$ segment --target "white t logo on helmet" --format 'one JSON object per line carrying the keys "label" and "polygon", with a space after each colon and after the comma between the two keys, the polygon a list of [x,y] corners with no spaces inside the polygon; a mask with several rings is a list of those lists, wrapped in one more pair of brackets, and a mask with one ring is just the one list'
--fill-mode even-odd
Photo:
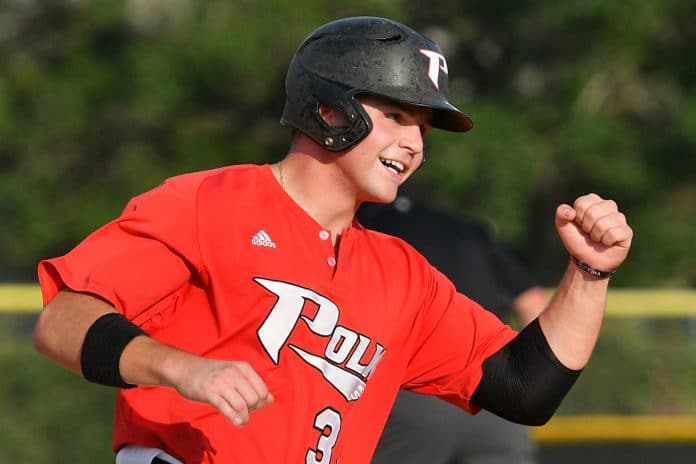
{"label": "white t logo on helmet", "polygon": [[428,76],[438,91],[439,89],[439,71],[442,70],[446,74],[448,74],[448,70],[446,61],[443,55],[434,51],[425,49],[418,50],[429,59],[429,63]]}

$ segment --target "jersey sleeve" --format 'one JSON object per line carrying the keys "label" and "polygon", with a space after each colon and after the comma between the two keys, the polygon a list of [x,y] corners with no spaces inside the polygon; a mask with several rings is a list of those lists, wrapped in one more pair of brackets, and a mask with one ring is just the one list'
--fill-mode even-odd
{"label": "jersey sleeve", "polygon": [[436,396],[474,413],[481,409],[469,402],[482,376],[482,365],[485,360],[516,336],[517,332],[503,322],[496,316],[462,294],[457,292],[453,284],[442,274],[434,268],[430,268],[427,279],[427,294],[412,336],[413,345],[412,356],[408,364],[404,388],[420,393]]}
{"label": "jersey sleeve", "polygon": [[65,288],[98,296],[111,303],[117,310],[133,321],[147,316],[144,312],[177,291],[195,275],[200,276],[201,268],[196,230],[196,193],[199,182],[194,178],[184,176],[166,181],[162,185],[131,200],[118,218],[98,229],[65,255],[39,262],[38,275],[45,306],[60,290]]}

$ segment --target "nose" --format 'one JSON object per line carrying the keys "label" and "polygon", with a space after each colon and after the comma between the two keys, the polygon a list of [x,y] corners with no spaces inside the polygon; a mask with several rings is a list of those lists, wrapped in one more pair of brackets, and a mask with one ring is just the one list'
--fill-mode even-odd
{"label": "nose", "polygon": [[399,142],[399,147],[407,150],[411,156],[415,156],[419,154],[422,154],[424,145],[423,139],[423,135],[421,131],[421,127],[417,124],[410,124],[402,126],[402,133]]}

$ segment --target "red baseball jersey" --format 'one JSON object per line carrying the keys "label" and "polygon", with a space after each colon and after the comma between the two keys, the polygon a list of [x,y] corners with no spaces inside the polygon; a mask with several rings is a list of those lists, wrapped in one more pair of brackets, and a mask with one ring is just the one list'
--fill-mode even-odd
{"label": "red baseball jersey", "polygon": [[100,296],[157,340],[204,357],[248,361],[261,376],[275,397],[275,403],[251,415],[249,425],[237,429],[209,405],[184,400],[172,389],[141,386],[117,392],[113,449],[132,444],[162,448],[186,463],[368,463],[399,388],[438,396],[474,413],[477,408],[468,402],[480,380],[482,361],[514,337],[516,332],[456,290],[449,280],[403,240],[363,228],[356,222],[342,234],[337,252],[329,234],[285,193],[267,165],[241,165],[174,177],[160,186],[131,200],[119,218],[100,228],[66,255],[39,263],[39,278],[46,303],[63,287]]}

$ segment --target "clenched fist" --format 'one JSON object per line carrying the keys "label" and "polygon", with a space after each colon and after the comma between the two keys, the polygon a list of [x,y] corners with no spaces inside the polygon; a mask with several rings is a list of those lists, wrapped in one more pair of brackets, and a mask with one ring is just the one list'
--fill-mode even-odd
{"label": "clenched fist", "polygon": [[577,198],[572,206],[565,204],[560,205],[556,211],[555,222],[559,236],[568,252],[582,262],[595,269],[607,271],[615,269],[620,266],[627,256],[633,236],[633,232],[624,215],[613,200],[604,199],[596,194],[592,193]]}
{"label": "clenched fist", "polygon": [[214,360],[192,356],[188,356],[177,383],[176,388],[181,395],[190,400],[208,403],[215,407],[220,413],[237,426],[244,426],[249,420],[250,412],[260,409],[274,402],[274,398],[259,375],[247,362]]}

